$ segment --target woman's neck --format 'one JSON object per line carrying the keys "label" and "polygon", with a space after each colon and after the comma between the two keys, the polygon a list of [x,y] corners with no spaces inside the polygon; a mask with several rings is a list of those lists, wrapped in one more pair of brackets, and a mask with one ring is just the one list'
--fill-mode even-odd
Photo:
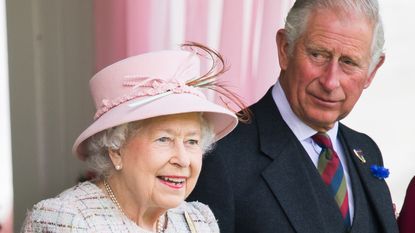
{"label": "woman's neck", "polygon": [[[159,219],[163,219],[167,220],[164,216],[167,210],[161,208],[155,207],[151,207],[145,204],[138,201],[141,197],[135,197],[129,192],[127,187],[124,188],[124,183],[120,181],[113,177],[106,179],[107,187],[106,187],[104,180],[97,182],[98,187],[100,187],[110,198],[121,212],[132,221],[142,228],[149,231],[157,232],[157,226],[159,223]],[[163,222],[159,224],[165,225],[165,223]]]}

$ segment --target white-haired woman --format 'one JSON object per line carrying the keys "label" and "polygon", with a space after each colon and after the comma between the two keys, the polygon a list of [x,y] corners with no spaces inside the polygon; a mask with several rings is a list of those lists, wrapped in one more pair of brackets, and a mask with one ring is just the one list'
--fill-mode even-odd
{"label": "white-haired woman", "polygon": [[[144,54],[122,60],[98,72],[90,81],[91,91],[97,110],[92,124],[79,136],[74,145],[73,152],[82,160],[86,160],[97,174],[96,180],[83,182],[53,198],[38,202],[28,214],[22,232],[219,232],[217,223],[210,209],[202,203],[184,201],[195,186],[201,169],[203,155],[210,147],[212,143],[229,133],[237,123],[237,118],[233,112],[207,100],[201,89],[213,89],[239,103],[230,92],[217,83],[216,76],[224,71],[223,61],[219,54],[198,44],[186,44],[187,48],[197,48],[199,51],[163,51]],[[200,58],[203,53],[214,62],[212,68],[204,75],[200,75]]]}

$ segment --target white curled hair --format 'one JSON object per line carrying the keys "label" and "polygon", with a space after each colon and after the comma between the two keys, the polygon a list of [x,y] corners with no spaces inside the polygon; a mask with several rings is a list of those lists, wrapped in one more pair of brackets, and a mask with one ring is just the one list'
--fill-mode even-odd
{"label": "white curled hair", "polygon": [[[102,179],[108,177],[114,169],[114,167],[108,153],[109,150],[120,150],[123,145],[133,136],[139,133],[145,124],[145,120],[141,120],[120,125],[103,131],[96,134],[89,138],[87,142],[88,156],[86,160],[88,167],[94,171],[98,178]],[[201,139],[200,141],[203,154],[205,154],[213,148],[215,135],[212,127],[208,123],[203,116],[203,113],[198,113],[201,121]]]}
{"label": "white curled hair", "polygon": [[379,5],[377,0],[296,0],[293,6],[288,13],[285,24],[285,29],[287,33],[287,38],[289,45],[288,52],[291,56],[293,51],[295,42],[303,33],[307,24],[310,13],[315,9],[340,9],[346,12],[354,11],[362,14],[368,18],[374,25],[374,33],[371,50],[372,56],[369,69],[369,74],[375,67],[383,51],[383,47],[385,42],[383,24],[379,12]]}

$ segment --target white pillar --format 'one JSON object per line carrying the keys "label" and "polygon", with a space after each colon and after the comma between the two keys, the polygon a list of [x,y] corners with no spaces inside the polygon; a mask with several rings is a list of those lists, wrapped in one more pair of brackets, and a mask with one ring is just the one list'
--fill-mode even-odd
{"label": "white pillar", "polygon": [[7,40],[6,19],[5,0],[0,0],[0,185],[1,189],[0,194],[0,225],[1,227],[0,232],[8,233],[12,231],[12,219],[13,197],[12,174],[11,151],[10,115],[9,92],[8,60],[7,51]]}

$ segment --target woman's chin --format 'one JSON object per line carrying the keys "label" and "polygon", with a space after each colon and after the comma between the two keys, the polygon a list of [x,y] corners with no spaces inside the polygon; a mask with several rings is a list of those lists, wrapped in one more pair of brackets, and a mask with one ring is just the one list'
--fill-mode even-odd
{"label": "woman's chin", "polygon": [[159,198],[161,199],[155,201],[157,205],[161,208],[166,209],[166,210],[169,209],[178,207],[185,199],[185,196],[169,195],[162,195],[164,196]]}

